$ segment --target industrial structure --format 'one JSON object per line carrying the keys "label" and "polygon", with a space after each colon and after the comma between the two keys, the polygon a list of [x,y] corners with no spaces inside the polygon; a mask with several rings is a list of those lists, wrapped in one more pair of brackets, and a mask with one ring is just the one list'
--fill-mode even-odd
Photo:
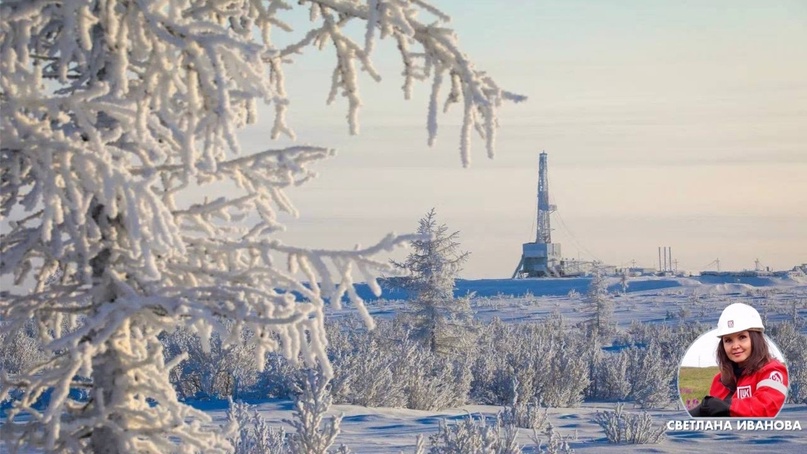
{"label": "industrial structure", "polygon": [[549,277],[562,275],[561,260],[561,248],[559,243],[552,243],[551,236],[550,215],[557,208],[549,203],[549,187],[548,176],[547,153],[541,152],[539,156],[539,170],[537,206],[537,225],[535,242],[524,243],[522,247],[522,256],[513,274],[513,278],[530,277]]}
{"label": "industrial structure", "polygon": [[[671,247],[667,246],[658,248],[659,264],[659,275],[674,274],[677,270],[677,260],[674,261],[672,256]],[[673,263],[676,263],[674,268]]]}

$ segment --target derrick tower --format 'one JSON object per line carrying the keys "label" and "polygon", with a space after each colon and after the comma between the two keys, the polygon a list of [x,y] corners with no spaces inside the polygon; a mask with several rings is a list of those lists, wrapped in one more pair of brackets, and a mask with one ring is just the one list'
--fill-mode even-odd
{"label": "derrick tower", "polygon": [[537,216],[536,243],[544,244],[548,244],[552,243],[551,238],[550,215],[555,209],[555,206],[549,204],[549,191],[547,161],[547,153],[543,152],[539,156],[539,168]]}
{"label": "derrick tower", "polygon": [[561,272],[560,262],[561,258],[560,243],[552,243],[551,236],[550,215],[557,208],[549,203],[549,191],[547,153],[542,151],[539,156],[539,173],[537,193],[537,225],[535,242],[522,244],[522,256],[512,278],[527,277],[538,277],[559,276]]}

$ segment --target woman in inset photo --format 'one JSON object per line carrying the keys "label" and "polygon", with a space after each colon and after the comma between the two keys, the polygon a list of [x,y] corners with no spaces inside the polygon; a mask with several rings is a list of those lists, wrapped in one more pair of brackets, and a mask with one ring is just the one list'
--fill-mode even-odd
{"label": "woman in inset photo", "polygon": [[698,406],[690,410],[690,415],[698,417],[775,417],[783,405],[787,395],[788,381],[787,369],[784,364],[771,356],[768,343],[763,335],[764,327],[760,316],[756,309],[743,303],[734,303],[724,309],[719,319],[716,333],[720,340],[716,351],[719,373],[714,377],[709,393]]}

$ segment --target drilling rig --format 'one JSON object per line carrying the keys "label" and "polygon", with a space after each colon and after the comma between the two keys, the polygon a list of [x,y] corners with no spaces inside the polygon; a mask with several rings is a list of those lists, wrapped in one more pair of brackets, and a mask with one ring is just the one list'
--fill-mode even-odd
{"label": "drilling rig", "polygon": [[561,248],[559,243],[552,243],[551,238],[550,214],[555,211],[556,206],[549,203],[549,190],[547,156],[547,152],[541,152],[539,156],[539,170],[537,206],[537,221],[536,238],[534,242],[523,244],[521,258],[513,274],[513,278],[540,277],[556,277],[561,275]]}

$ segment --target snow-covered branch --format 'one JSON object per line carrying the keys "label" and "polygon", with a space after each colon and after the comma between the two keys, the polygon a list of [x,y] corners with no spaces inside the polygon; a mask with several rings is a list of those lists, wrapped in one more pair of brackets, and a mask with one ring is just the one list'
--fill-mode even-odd
{"label": "snow-covered branch", "polygon": [[[417,237],[389,235],[370,247],[346,251],[313,250],[279,243],[275,234],[285,228],[278,213],[298,214],[287,191],[316,177],[312,165],[335,154],[330,148],[305,145],[255,151],[243,149],[237,131],[257,121],[261,103],[275,108],[269,137],[296,137],[285,117],[291,105],[285,89],[286,71],[293,66],[293,56],[314,47],[332,49],[335,59],[330,98],[346,97],[350,131],[359,132],[359,71],[379,80],[371,59],[376,38],[395,41],[404,63],[404,93],[408,98],[413,81],[433,80],[428,118],[429,144],[435,142],[440,82],[452,82],[447,102],[464,102],[461,154],[464,166],[470,164],[470,129],[475,128],[485,139],[492,155],[497,110],[502,101],[523,99],[502,90],[463,55],[442,11],[421,0],[343,0],[299,1],[310,12],[310,28],[288,46],[278,48],[272,37],[293,32],[280,15],[292,6],[281,0],[156,0],[42,1],[8,0],[0,3],[0,170],[0,214],[9,227],[0,237],[0,275],[9,276],[21,287],[0,293],[0,317],[12,327],[33,320],[48,359],[3,379],[0,399],[12,392],[17,397],[2,429],[9,440],[25,440],[51,451],[107,450],[111,452],[226,451],[231,447],[223,436],[203,429],[204,415],[180,403],[170,384],[158,336],[182,324],[208,343],[213,332],[225,332],[224,319],[251,334],[248,341],[259,362],[272,350],[332,373],[325,353],[324,306],[349,301],[372,327],[372,321],[353,286],[356,275],[379,293],[378,276],[390,270],[386,252]],[[363,38],[354,40],[349,23],[365,23]],[[36,402],[47,392],[51,395],[44,409]],[[428,23],[417,18],[422,12],[436,19]],[[88,390],[84,397],[75,397],[76,389]]]}
{"label": "snow-covered branch", "polygon": [[[461,50],[454,30],[442,26],[450,20],[449,16],[427,2],[415,1],[378,0],[366,2],[354,0],[313,0],[299,2],[309,4],[312,21],[321,20],[322,24],[308,32],[302,39],[280,50],[280,56],[289,56],[300,52],[309,45],[323,46],[329,39],[333,44],[337,55],[328,102],[332,102],[339,91],[348,99],[348,116],[351,133],[357,133],[359,101],[354,60],[358,60],[364,70],[375,79],[380,78],[368,58],[374,47],[376,28],[380,33],[380,38],[391,37],[395,40],[404,65],[404,96],[409,100],[413,80],[425,80],[432,76],[432,90],[427,123],[429,145],[434,145],[437,133],[437,120],[436,99],[440,96],[441,80],[448,74],[454,85],[446,98],[446,106],[464,99],[460,144],[461,163],[466,167],[470,165],[470,130],[475,129],[485,141],[488,157],[494,156],[498,109],[504,101],[522,102],[526,97],[502,89],[484,72],[477,70]],[[351,18],[363,19],[366,23],[363,48],[338,29]],[[427,23],[418,20],[418,14],[425,11],[435,17],[437,22]],[[414,53],[409,47],[416,43],[420,50]],[[336,23],[334,15],[345,19]]]}

